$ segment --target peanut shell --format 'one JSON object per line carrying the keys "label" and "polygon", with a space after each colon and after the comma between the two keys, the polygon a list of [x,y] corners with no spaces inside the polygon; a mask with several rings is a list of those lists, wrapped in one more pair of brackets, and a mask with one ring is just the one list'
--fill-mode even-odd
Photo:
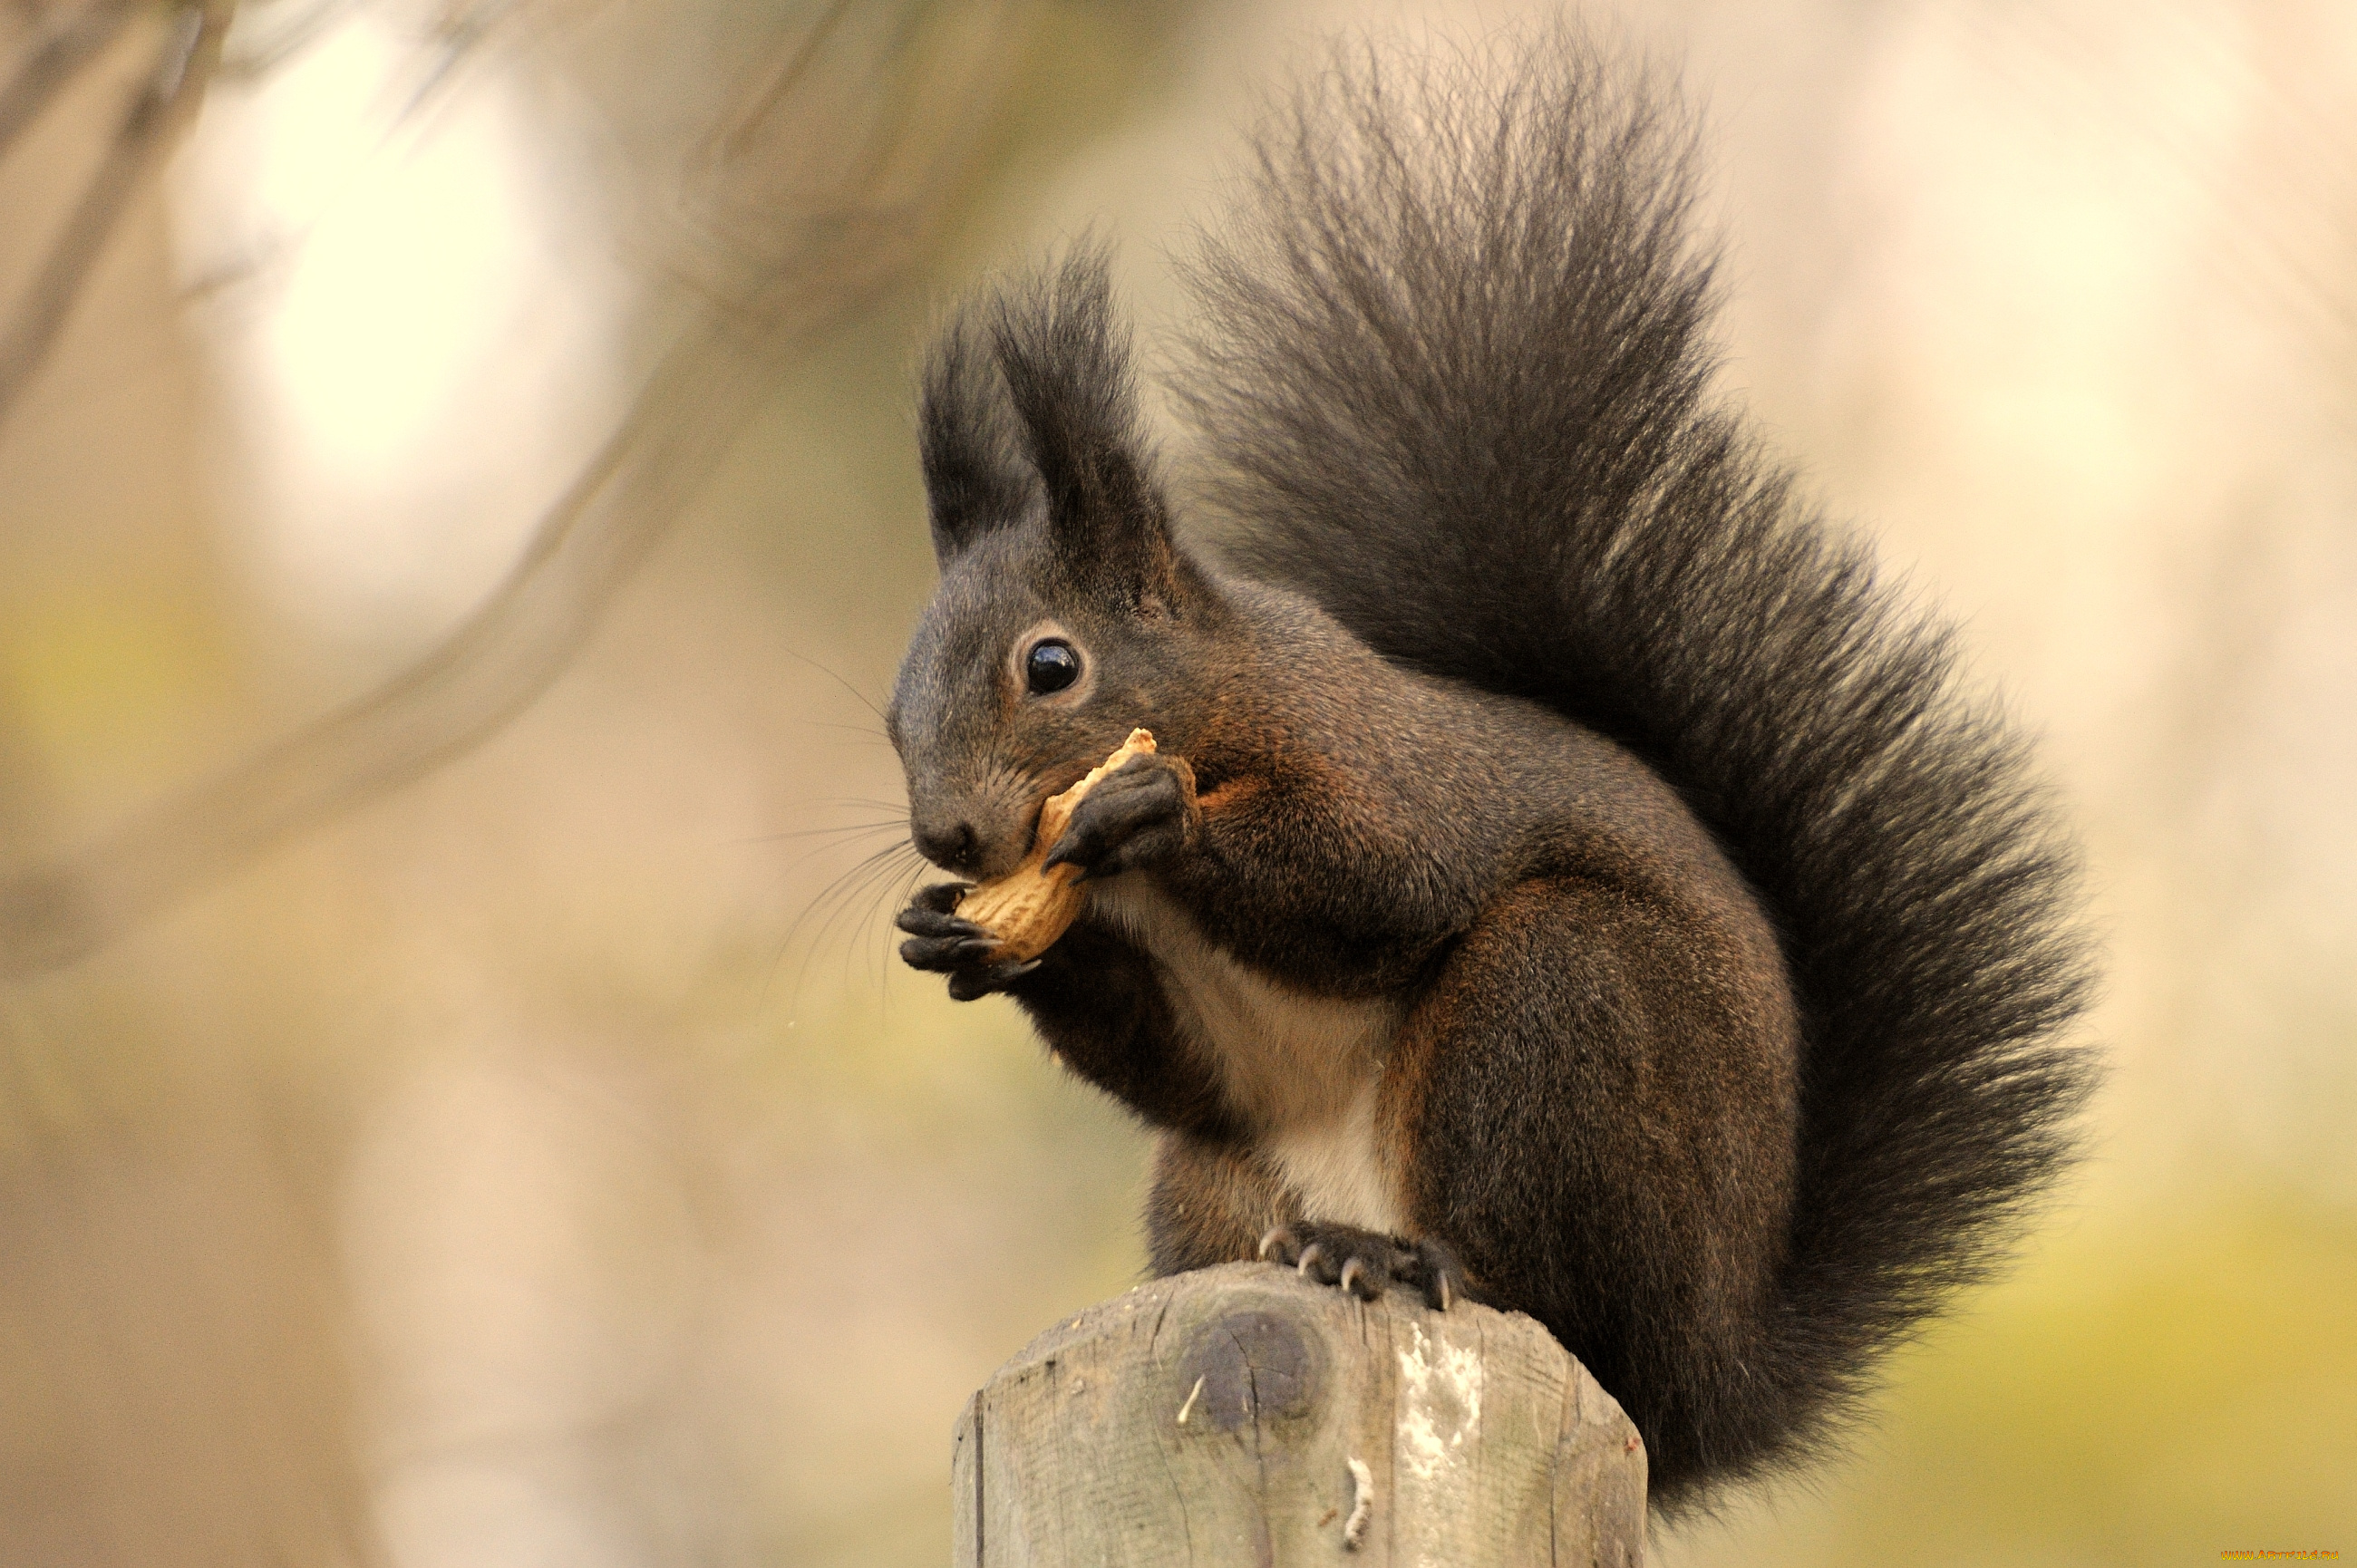
{"label": "peanut shell", "polygon": [[1045,855],[1065,832],[1077,804],[1100,779],[1136,757],[1155,753],[1156,744],[1151,732],[1135,728],[1125,741],[1079,782],[1043,803],[1032,848],[1024,861],[1009,873],[972,887],[957,906],[956,915],[985,928],[1000,940],[990,956],[997,961],[1019,961],[1038,957],[1057,940],[1078,917],[1084,897],[1078,884],[1082,869],[1068,863],[1042,871]]}

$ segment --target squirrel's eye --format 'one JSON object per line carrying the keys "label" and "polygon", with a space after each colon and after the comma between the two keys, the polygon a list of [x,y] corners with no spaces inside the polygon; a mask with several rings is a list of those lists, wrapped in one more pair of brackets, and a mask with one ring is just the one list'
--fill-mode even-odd
{"label": "squirrel's eye", "polygon": [[1033,647],[1027,656],[1025,663],[1027,682],[1029,691],[1035,693],[1049,693],[1069,688],[1079,677],[1082,666],[1079,653],[1070,643],[1057,639],[1045,639]]}

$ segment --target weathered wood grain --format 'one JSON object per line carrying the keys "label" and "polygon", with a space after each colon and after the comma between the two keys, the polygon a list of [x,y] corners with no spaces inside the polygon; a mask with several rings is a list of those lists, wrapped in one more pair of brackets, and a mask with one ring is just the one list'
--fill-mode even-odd
{"label": "weathered wood grain", "polygon": [[1377,1568],[1635,1568],[1643,1554],[1645,1455],[1621,1410],[1534,1319],[1461,1304],[1444,1315],[1395,1294],[1369,1304],[1269,1264],[1234,1264],[1147,1283],[1039,1337],[972,1398],[959,1422],[952,1452],[957,1568],[1158,1568],[1342,1563]]}

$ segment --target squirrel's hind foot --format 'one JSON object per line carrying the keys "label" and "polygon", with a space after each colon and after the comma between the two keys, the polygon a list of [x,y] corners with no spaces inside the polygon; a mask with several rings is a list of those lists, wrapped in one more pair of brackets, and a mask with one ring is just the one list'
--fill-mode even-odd
{"label": "squirrel's hind foot", "polygon": [[1430,1308],[1446,1311],[1457,1300],[1476,1299],[1451,1248],[1435,1239],[1410,1240],[1344,1224],[1298,1220],[1273,1228],[1260,1240],[1258,1257],[1297,1269],[1306,1277],[1371,1301],[1395,1285],[1415,1292]]}

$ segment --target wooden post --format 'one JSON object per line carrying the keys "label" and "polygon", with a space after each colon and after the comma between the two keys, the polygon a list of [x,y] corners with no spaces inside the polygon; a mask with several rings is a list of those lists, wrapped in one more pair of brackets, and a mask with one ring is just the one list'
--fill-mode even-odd
{"label": "wooden post", "polygon": [[1643,1557],[1645,1454],[1620,1408],[1534,1319],[1464,1304],[1440,1314],[1396,1293],[1369,1304],[1270,1264],[1232,1264],[1147,1283],[1039,1337],[968,1402],[953,1439],[956,1568],[1286,1568],[1298,1563],[1407,1568],[1636,1568]]}

